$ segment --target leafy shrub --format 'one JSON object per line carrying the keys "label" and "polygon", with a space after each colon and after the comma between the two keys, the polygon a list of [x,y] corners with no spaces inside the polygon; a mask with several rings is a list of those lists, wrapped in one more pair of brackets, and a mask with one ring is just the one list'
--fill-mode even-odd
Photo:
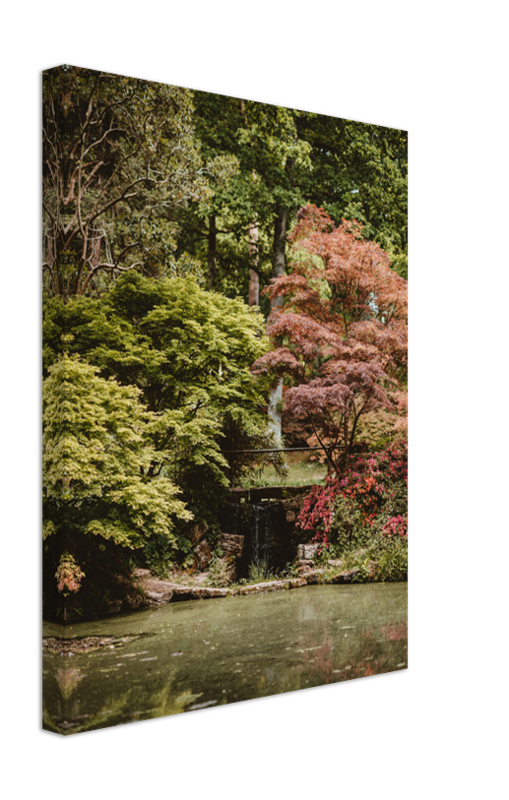
{"label": "leafy shrub", "polygon": [[402,537],[395,541],[387,538],[379,544],[376,555],[377,567],[376,576],[379,581],[402,581],[407,580],[408,574],[408,543],[406,537]]}
{"label": "leafy shrub", "polygon": [[248,579],[250,583],[258,583],[276,580],[278,576],[272,572],[268,565],[267,561],[262,559],[256,563],[250,563],[248,571]]}
{"label": "leafy shrub", "polygon": [[225,559],[215,556],[210,563],[208,571],[209,573],[209,577],[208,581],[209,585],[220,588],[229,586],[231,583],[231,564]]}
{"label": "leafy shrub", "polygon": [[313,531],[313,540],[329,550],[332,545],[338,553],[365,546],[381,535],[387,538],[407,536],[407,447],[405,440],[390,444],[386,449],[368,456],[352,456],[344,476],[329,475],[325,486],[314,486],[305,501],[298,520],[301,529]]}
{"label": "leafy shrub", "polygon": [[364,546],[371,537],[372,531],[371,527],[365,524],[361,508],[359,504],[349,497],[340,494],[335,498],[334,505],[334,517],[332,521],[329,535],[331,540],[336,546],[337,551],[341,553],[346,551]]}
{"label": "leafy shrub", "polygon": [[160,577],[166,577],[172,565],[175,555],[175,551],[167,537],[156,535],[149,540],[143,551],[143,558],[147,567],[154,574]]}
{"label": "leafy shrub", "polygon": [[[44,550],[48,613],[54,617],[63,599],[51,586],[62,552],[71,552],[81,566],[79,553],[86,548],[86,539],[115,544],[120,550],[138,551],[137,561],[164,575],[171,564],[171,549],[180,566],[192,566],[192,531],[193,517],[214,526],[231,481],[248,472],[254,463],[252,453],[231,463],[226,457],[228,450],[270,448],[272,440],[267,430],[265,407],[270,383],[251,374],[251,363],[268,349],[260,315],[253,314],[243,302],[201,290],[192,279],[176,278],[155,281],[129,271],[100,297],[77,297],[70,304],[57,297],[44,303],[44,410],[43,469],[44,535],[49,548]],[[78,600],[88,614],[96,615],[96,600],[107,586],[103,572],[94,597],[85,588],[93,575],[88,562]],[[117,585],[109,587],[111,601],[118,601]],[[267,458],[280,464],[280,453]]]}

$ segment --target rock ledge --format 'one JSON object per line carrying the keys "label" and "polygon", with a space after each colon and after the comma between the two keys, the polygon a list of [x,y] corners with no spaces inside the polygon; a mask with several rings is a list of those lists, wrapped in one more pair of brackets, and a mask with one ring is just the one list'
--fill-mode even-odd
{"label": "rock ledge", "polygon": [[191,585],[184,585],[166,580],[156,578],[147,570],[137,570],[138,585],[144,591],[144,607],[156,607],[172,602],[177,602],[198,599],[207,599],[236,596],[240,596],[292,589],[319,583],[340,584],[350,583],[359,571],[355,569],[341,573],[325,581],[323,568],[313,569],[306,565],[300,568],[300,576],[296,577],[281,579],[236,587],[210,587],[197,584]]}

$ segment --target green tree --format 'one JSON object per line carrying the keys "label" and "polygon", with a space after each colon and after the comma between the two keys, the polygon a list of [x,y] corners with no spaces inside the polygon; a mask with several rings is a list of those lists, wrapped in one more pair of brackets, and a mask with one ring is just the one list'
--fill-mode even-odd
{"label": "green tree", "polygon": [[153,415],[148,428],[153,446],[148,475],[168,475],[182,490],[192,512],[213,521],[222,488],[239,476],[238,468],[252,466],[232,459],[227,451],[233,449],[240,438],[247,447],[269,446],[270,437],[266,429],[266,381],[255,379],[250,370],[251,364],[268,349],[269,343],[262,333],[263,321],[240,300],[232,300],[202,289],[192,280],[180,278],[155,280],[131,272],[120,277],[107,294],[99,298],[75,298],[65,305],[59,297],[46,301],[44,328],[45,366],[52,364],[62,351],[61,334],[72,330],[73,340],[68,346],[71,353],[78,354],[100,368],[103,376],[111,376],[124,385],[137,387],[146,406]]}
{"label": "green tree", "polygon": [[65,298],[103,288],[109,278],[136,267],[150,273],[171,265],[176,242],[176,228],[172,218],[175,208],[207,192],[199,150],[193,137],[191,92],[185,89],[69,66],[63,66],[44,72],[43,77],[43,212],[45,285],[48,290]]}
{"label": "green tree", "polygon": [[110,599],[123,600],[130,589],[131,552],[144,547],[152,539],[165,541],[170,550],[176,551],[178,542],[174,522],[190,520],[192,515],[178,495],[180,490],[166,477],[149,475],[154,450],[148,432],[152,417],[139,401],[139,390],[100,377],[96,367],[64,354],[51,368],[43,384],[43,534],[45,541],[43,555],[43,602],[46,617],[67,621],[79,615],[104,614]]}
{"label": "green tree", "polygon": [[182,232],[178,247],[192,253],[208,264],[210,288],[215,288],[230,296],[241,296],[253,303],[257,293],[252,284],[258,281],[263,287],[281,266],[285,247],[285,237],[291,211],[296,211],[303,201],[302,193],[292,183],[295,170],[309,169],[309,145],[299,137],[298,126],[303,113],[282,107],[202,92],[194,92],[196,135],[202,145],[202,153],[212,175],[215,163],[236,163],[238,168],[221,181],[214,180],[210,194],[198,203],[192,203],[184,210],[181,220]]}
{"label": "green tree", "polygon": [[65,354],[50,369],[43,386],[43,495],[44,537],[58,535],[72,553],[74,538],[83,535],[96,536],[131,549],[142,547],[151,535],[164,535],[174,544],[173,528],[175,518],[190,519],[192,515],[177,497],[178,489],[167,477],[150,477],[150,465],[153,459],[153,448],[146,432],[153,416],[146,412],[139,399],[140,391],[131,386],[122,386],[114,380],[100,377],[98,368]]}
{"label": "green tree", "polygon": [[[239,166],[237,171],[215,188],[214,192],[201,203],[191,205],[183,222],[182,246],[204,260],[206,251],[210,288],[218,288],[229,296],[242,296],[253,306],[260,304],[260,290],[271,278],[284,274],[286,265],[286,236],[292,215],[305,199],[295,182],[295,176],[310,169],[310,144],[300,136],[299,129],[305,113],[292,109],[201,92],[195,92],[197,138],[202,142],[202,151],[210,159],[233,158]],[[280,380],[270,393],[269,414],[272,428],[279,443],[281,435],[281,384]],[[266,316],[271,309],[262,294],[261,307]]]}
{"label": "green tree", "polygon": [[389,256],[392,268],[407,279],[407,267],[408,137],[405,131],[318,114],[303,116],[299,131],[311,147],[312,171],[299,174],[299,184],[306,201],[323,208],[339,224],[341,219],[356,220],[363,226],[363,237],[379,244]]}

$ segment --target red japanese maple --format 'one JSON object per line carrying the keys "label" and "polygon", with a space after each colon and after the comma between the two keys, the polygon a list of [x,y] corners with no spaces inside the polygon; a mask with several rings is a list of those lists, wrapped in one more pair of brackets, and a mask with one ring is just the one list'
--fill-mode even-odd
{"label": "red japanese maple", "polygon": [[274,349],[255,362],[253,372],[288,376],[291,386],[284,395],[285,410],[306,421],[311,427],[326,455],[329,471],[341,472],[353,447],[359,416],[380,407],[397,409],[390,392],[400,389],[399,379],[406,374],[407,354],[407,282],[391,270],[388,257],[378,245],[362,238],[362,228],[357,222],[344,220],[337,227],[323,210],[311,205],[299,210],[297,225],[289,238],[293,246],[290,259],[291,273],[272,280],[266,291],[277,308],[271,315],[267,331],[274,343]]}

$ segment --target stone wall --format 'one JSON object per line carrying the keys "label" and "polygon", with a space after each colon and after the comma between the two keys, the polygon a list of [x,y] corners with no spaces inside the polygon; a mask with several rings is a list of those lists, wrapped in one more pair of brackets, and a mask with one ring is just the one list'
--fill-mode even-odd
{"label": "stone wall", "polygon": [[[221,537],[218,543],[222,553],[222,560],[233,578],[246,577],[250,564],[255,558],[256,547],[258,547],[258,558],[264,558],[267,552],[269,568],[282,569],[297,558],[299,546],[309,542],[310,535],[308,531],[302,531],[297,526],[298,516],[310,487],[264,487],[249,490],[238,488],[230,490],[230,501],[223,506],[220,513]],[[211,566],[212,550],[207,539],[208,529],[204,523],[196,523],[192,529],[192,535],[194,562],[193,569],[200,572],[207,570]],[[266,536],[267,542],[264,550],[259,549],[260,542],[252,540]],[[256,514],[260,522],[257,530]]]}
{"label": "stone wall", "polygon": [[219,543],[223,556],[237,559],[242,557],[243,553],[245,539],[245,535],[239,535],[222,533]]}
{"label": "stone wall", "polygon": [[242,576],[244,561],[245,539],[245,535],[222,533],[219,541],[219,545],[222,552],[222,560],[224,564],[230,580],[235,580]]}

